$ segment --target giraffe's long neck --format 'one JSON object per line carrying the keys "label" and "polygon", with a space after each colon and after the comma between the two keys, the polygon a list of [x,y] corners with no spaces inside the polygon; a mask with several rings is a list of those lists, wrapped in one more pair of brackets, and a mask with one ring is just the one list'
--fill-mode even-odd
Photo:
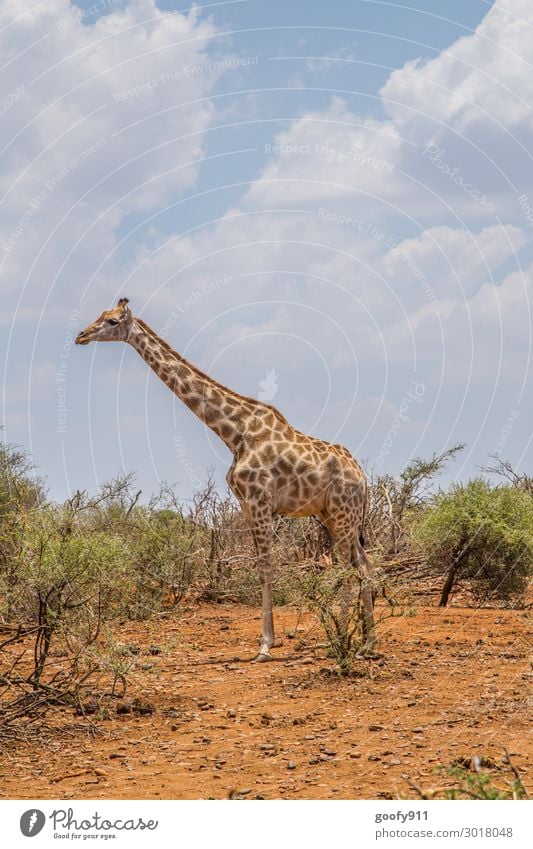
{"label": "giraffe's long neck", "polygon": [[248,415],[253,415],[253,404],[263,405],[233,392],[205,374],[176,352],[139,318],[134,318],[127,341],[140,355],[160,378],[187,406],[194,413],[223,440],[234,454],[242,438]]}

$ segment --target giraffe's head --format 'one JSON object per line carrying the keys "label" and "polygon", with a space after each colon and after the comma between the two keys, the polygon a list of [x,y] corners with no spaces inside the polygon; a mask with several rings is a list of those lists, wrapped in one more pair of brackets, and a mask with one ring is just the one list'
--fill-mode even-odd
{"label": "giraffe's head", "polygon": [[75,343],[81,345],[85,345],[93,341],[126,341],[128,337],[132,322],[132,313],[128,306],[128,298],[121,298],[115,308],[105,311],[91,324],[78,334]]}

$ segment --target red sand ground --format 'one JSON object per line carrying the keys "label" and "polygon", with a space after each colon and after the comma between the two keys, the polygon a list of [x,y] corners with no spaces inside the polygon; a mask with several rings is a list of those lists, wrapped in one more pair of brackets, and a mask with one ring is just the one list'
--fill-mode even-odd
{"label": "red sand ground", "polygon": [[[312,616],[300,617],[291,607],[276,610],[278,633],[285,638],[274,663],[257,665],[241,661],[257,648],[260,623],[257,609],[240,606],[203,606],[187,610],[180,618],[124,626],[119,635],[124,644],[141,647],[134,660],[125,704],[137,697],[154,708],[152,715],[116,714],[116,702],[109,706],[110,719],[96,722],[99,734],[89,734],[71,708],[50,710],[38,740],[4,741],[0,756],[0,798],[225,798],[233,791],[244,791],[244,798],[416,798],[409,781],[426,789],[442,789],[448,782],[433,770],[458,758],[479,754],[499,760],[506,748],[531,791],[530,687],[532,678],[528,658],[527,628],[531,614],[520,611],[418,608],[416,615],[392,617],[380,625],[382,659],[360,663],[363,676],[343,681],[331,674],[334,664],[316,644],[322,635]],[[161,654],[150,654],[151,646],[158,646]],[[495,782],[504,786],[503,775]]]}

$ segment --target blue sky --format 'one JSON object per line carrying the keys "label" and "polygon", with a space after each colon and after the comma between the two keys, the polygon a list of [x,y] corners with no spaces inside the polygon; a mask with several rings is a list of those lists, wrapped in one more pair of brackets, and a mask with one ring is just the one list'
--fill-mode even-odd
{"label": "blue sky", "polygon": [[523,469],[531,465],[531,317],[533,204],[532,15],[528,0],[449,2],[439,18],[434,2],[216,3],[193,9],[165,0],[94,0],[90,2],[5,0],[0,11],[2,106],[1,238],[3,406],[4,437],[29,449],[57,499],[80,487],[91,489],[122,470],[133,470],[146,495],[166,479],[186,498],[212,468],[221,483],[230,459],[226,448],[160,383],[133,351],[117,344],[72,348],[74,332],[126,293],[135,311],[200,367],[238,391],[271,401],[300,429],[345,444],[372,469],[396,474],[411,457],[439,452],[460,441],[468,446],[447,477],[472,477],[494,452]]}

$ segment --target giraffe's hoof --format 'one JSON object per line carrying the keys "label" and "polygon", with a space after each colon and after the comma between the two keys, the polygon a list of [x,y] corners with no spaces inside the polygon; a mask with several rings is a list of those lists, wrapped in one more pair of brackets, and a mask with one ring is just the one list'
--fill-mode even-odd
{"label": "giraffe's hoof", "polygon": [[364,659],[379,659],[383,657],[383,654],[378,652],[372,648],[363,648],[355,655],[359,658]]}
{"label": "giraffe's hoof", "polygon": [[269,662],[274,660],[273,656],[271,654],[259,653],[256,657],[252,659],[253,664],[254,663],[260,663]]}

